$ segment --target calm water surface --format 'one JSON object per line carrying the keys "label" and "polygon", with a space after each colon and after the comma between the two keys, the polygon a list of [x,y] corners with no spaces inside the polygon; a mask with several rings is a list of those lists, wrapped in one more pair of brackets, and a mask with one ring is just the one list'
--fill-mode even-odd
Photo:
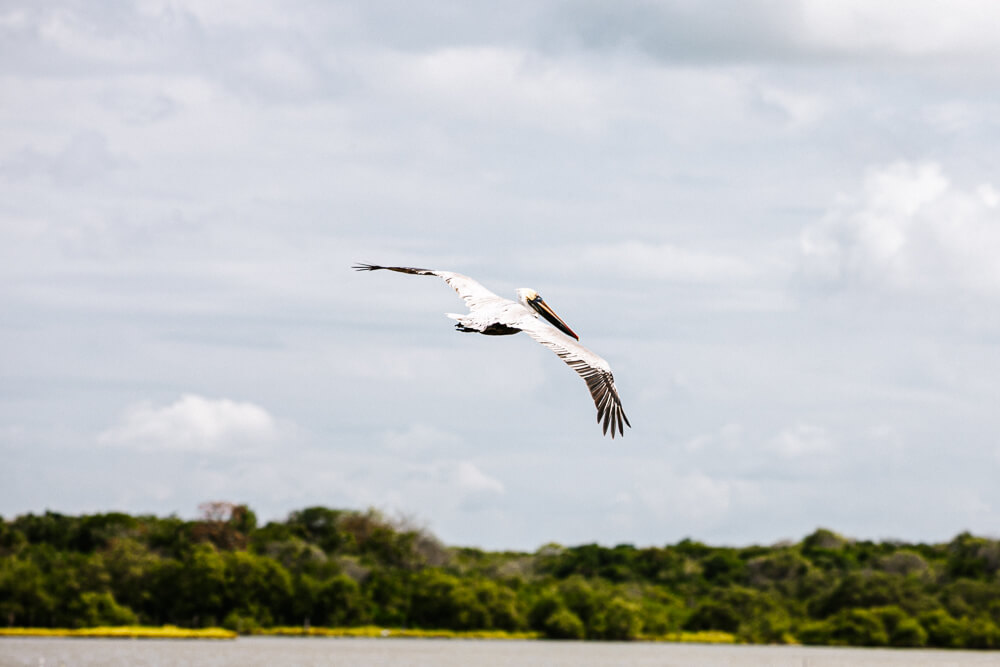
{"label": "calm water surface", "polygon": [[955,667],[1000,665],[1000,653],[979,652],[759,646],[722,646],[669,644],[403,639],[249,638],[234,641],[16,638],[0,638],[0,666],[65,667],[143,666],[156,667],[195,665],[219,667],[287,665],[353,667],[582,667],[901,667]]}

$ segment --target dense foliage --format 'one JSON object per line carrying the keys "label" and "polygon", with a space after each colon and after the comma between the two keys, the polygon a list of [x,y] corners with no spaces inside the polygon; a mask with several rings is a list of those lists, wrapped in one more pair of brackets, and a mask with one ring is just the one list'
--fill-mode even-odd
{"label": "dense foliage", "polygon": [[202,627],[220,624],[242,632],[275,625],[350,626],[368,624],[412,628],[536,630],[551,638],[631,639],[680,631],[716,630],[734,633],[743,641],[830,644],[1000,648],[1000,542],[963,533],[946,544],[911,544],[849,540],[827,530],[818,530],[799,543],[738,548],[714,547],[690,540],[663,547],[546,545],[533,554],[444,547],[430,535],[372,511],[362,512],[313,507],[294,512],[285,520],[258,527],[254,513],[243,505],[209,503],[197,521],[111,513],[75,517],[49,512],[0,521],[0,621],[12,626],[69,627],[142,623]]}

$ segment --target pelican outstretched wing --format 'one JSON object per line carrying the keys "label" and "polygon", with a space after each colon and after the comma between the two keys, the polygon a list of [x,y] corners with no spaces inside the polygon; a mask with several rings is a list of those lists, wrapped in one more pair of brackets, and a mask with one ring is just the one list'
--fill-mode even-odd
{"label": "pelican outstretched wing", "polygon": [[470,311],[475,309],[493,300],[501,300],[502,298],[488,290],[475,280],[464,275],[452,272],[408,267],[390,267],[359,263],[351,267],[356,270],[361,271],[387,270],[414,275],[430,275],[440,277],[454,289],[465,302]]}
{"label": "pelican outstretched wing", "polygon": [[585,380],[597,409],[597,421],[602,425],[603,433],[607,434],[610,426],[611,438],[615,438],[615,431],[623,435],[623,425],[631,426],[623,410],[620,399],[609,364],[602,358],[578,342],[532,314],[528,310],[529,314],[507,324],[515,326],[552,351]]}

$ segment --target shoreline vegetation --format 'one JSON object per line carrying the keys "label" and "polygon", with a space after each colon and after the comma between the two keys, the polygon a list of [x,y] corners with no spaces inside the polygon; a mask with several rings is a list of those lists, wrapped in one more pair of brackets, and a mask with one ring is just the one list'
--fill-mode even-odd
{"label": "shoreline vegetation", "polygon": [[[244,636],[355,638],[395,638],[479,640],[533,640],[546,639],[542,633],[533,631],[477,630],[466,631],[387,628],[376,626],[344,627],[302,627],[284,626],[256,629],[244,635],[222,628],[182,628],[167,625],[158,627],[138,626],[123,626],[80,628],[0,628],[0,637],[126,638],[133,639],[201,639],[226,640]],[[694,632],[680,632],[657,636],[640,635],[636,641],[684,643],[727,644],[739,643],[736,636],[730,633],[709,631]]]}
{"label": "shoreline vegetation", "polygon": [[1000,649],[1000,541],[964,533],[940,544],[855,540],[821,528],[797,542],[719,548],[689,539],[662,546],[545,545],[533,552],[496,552],[444,545],[424,529],[376,512],[309,507],[261,526],[248,506],[215,501],[202,506],[199,520],[114,513],[72,516],[49,512],[0,519],[0,629],[0,636],[235,637],[239,635],[616,640]]}
{"label": "shoreline vegetation", "polygon": [[136,626],[103,626],[83,628],[0,628],[0,637],[58,637],[81,638],[117,638],[140,639],[201,639],[224,640],[234,639],[238,636],[235,632],[221,628],[182,628],[167,625],[158,627]]}

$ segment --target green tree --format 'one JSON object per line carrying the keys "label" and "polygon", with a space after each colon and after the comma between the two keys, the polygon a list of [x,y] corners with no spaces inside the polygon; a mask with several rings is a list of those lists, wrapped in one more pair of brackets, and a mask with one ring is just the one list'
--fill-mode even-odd
{"label": "green tree", "polygon": [[83,627],[133,625],[139,621],[133,611],[126,606],[118,604],[110,592],[96,592],[88,591],[80,593],[79,597],[70,604],[69,612],[73,615],[73,627]]}
{"label": "green tree", "polygon": [[639,577],[650,582],[666,584],[673,584],[685,580],[684,566],[685,558],[672,549],[651,547],[638,550],[633,559],[633,568]]}
{"label": "green tree", "polygon": [[702,574],[706,580],[712,584],[721,586],[742,581],[746,575],[746,564],[733,550],[721,549],[712,553],[702,561]]}
{"label": "green tree", "polygon": [[134,537],[124,537],[111,539],[105,550],[101,553],[105,567],[110,579],[110,589],[117,601],[144,616],[154,614],[159,601],[153,599],[152,578],[161,559],[143,543]]}
{"label": "green tree", "polygon": [[219,624],[227,611],[225,606],[227,593],[226,561],[211,542],[204,542],[195,546],[183,561],[168,559],[161,561],[152,577],[157,599],[164,605],[162,613],[166,615],[165,621],[188,627],[201,627]]}
{"label": "green tree", "polygon": [[875,571],[858,571],[848,573],[831,589],[823,592],[810,603],[810,611],[816,616],[825,617],[839,611],[847,609],[897,605],[912,615],[937,606],[936,602],[925,594],[922,581],[911,577]]}
{"label": "green tree", "polygon": [[482,579],[476,582],[474,589],[476,598],[486,611],[488,625],[483,627],[513,631],[521,629],[524,625],[523,615],[519,606],[517,595],[513,590],[494,581]]}
{"label": "green tree", "polygon": [[382,567],[376,567],[368,575],[364,582],[364,590],[369,601],[373,621],[379,624],[397,626],[412,623],[410,616],[411,598],[414,586],[413,581],[414,575],[408,572],[401,572]]}
{"label": "green tree", "polygon": [[414,576],[414,586],[411,600],[410,617],[415,626],[427,628],[443,628],[464,630],[490,627],[489,612],[477,596],[473,585],[469,585],[457,578],[434,569],[427,569]]}
{"label": "green tree", "polygon": [[1000,580],[984,581],[964,578],[949,582],[943,585],[939,593],[939,597],[945,609],[953,616],[957,618],[966,616],[973,617],[998,611],[997,605],[1000,601]]}
{"label": "green tree", "polygon": [[604,607],[607,596],[594,587],[601,584],[599,579],[592,582],[577,574],[572,576],[559,584],[558,591],[563,604],[583,621],[587,638],[599,638],[605,635],[605,622]]}
{"label": "green tree", "polygon": [[366,599],[363,594],[359,585],[348,576],[341,574],[328,579],[319,586],[316,592],[316,600],[313,612],[310,616],[318,622],[331,626],[347,626],[364,624],[370,621],[371,617]]}
{"label": "green tree", "polygon": [[343,512],[322,507],[310,507],[291,513],[286,523],[292,533],[318,546],[328,553],[339,551],[344,542],[344,537],[338,528],[339,519]]}
{"label": "green tree", "polygon": [[224,595],[221,609],[225,613],[235,610],[241,617],[254,619],[259,625],[270,626],[277,620],[290,618],[292,589],[291,575],[280,564],[270,558],[243,551],[237,551],[223,554],[224,570]]}
{"label": "green tree", "polygon": [[920,647],[925,645],[927,641],[927,633],[916,619],[911,617],[903,610],[897,606],[892,605],[871,610],[881,621],[889,637],[889,644],[893,646]]}
{"label": "green tree", "polygon": [[584,624],[576,614],[564,607],[558,607],[542,622],[538,628],[549,639],[571,639],[576,640],[584,638],[585,634]]}
{"label": "green tree", "polygon": [[642,630],[641,607],[637,604],[620,597],[616,596],[608,602],[604,611],[604,630],[602,638],[614,640],[632,640],[638,638]]}
{"label": "green tree", "polygon": [[788,611],[772,594],[740,586],[732,586],[714,591],[712,596],[702,599],[695,608],[685,624],[685,628],[691,630],[718,630],[738,634],[744,641],[774,643],[786,641],[791,625],[791,621]]}
{"label": "green tree", "polygon": [[706,599],[698,603],[684,626],[686,630],[698,631],[705,630],[714,630],[735,633],[739,630],[740,617],[738,612],[731,603],[712,599]]}
{"label": "green tree", "polygon": [[774,587],[784,592],[791,592],[797,589],[795,584],[803,579],[813,567],[810,562],[800,554],[789,549],[779,549],[774,552],[763,554],[751,559],[747,564],[747,577],[750,585],[760,588]]}
{"label": "green tree", "polygon": [[46,590],[43,573],[39,566],[29,558],[23,559],[16,556],[8,556],[0,559],[0,621],[10,626],[47,626],[51,623],[56,601],[50,593]]}
{"label": "green tree", "polygon": [[966,629],[963,624],[954,618],[943,609],[935,609],[924,613],[919,616],[919,621],[928,634],[928,645],[945,648],[959,648],[965,645]]}
{"label": "green tree", "polygon": [[529,605],[528,618],[529,627],[533,630],[545,633],[546,624],[550,616],[559,610],[566,607],[556,590],[550,588],[542,591],[537,595]]}
{"label": "green tree", "polygon": [[966,532],[954,538],[948,546],[947,568],[949,574],[953,577],[963,577],[984,579],[993,576],[1000,568],[1000,542],[976,537]]}
{"label": "green tree", "polygon": [[820,569],[846,570],[854,568],[857,564],[857,559],[850,547],[850,541],[843,537],[827,529],[818,529],[803,540],[801,548],[802,554]]}
{"label": "green tree", "polygon": [[967,624],[965,632],[965,647],[976,649],[993,649],[1000,648],[1000,628],[990,619],[982,616],[971,620]]}
{"label": "green tree", "polygon": [[871,611],[863,609],[844,609],[828,619],[821,621],[808,622],[801,626],[797,634],[800,641],[806,644],[827,645],[884,646],[889,643],[889,637],[879,617]]}

